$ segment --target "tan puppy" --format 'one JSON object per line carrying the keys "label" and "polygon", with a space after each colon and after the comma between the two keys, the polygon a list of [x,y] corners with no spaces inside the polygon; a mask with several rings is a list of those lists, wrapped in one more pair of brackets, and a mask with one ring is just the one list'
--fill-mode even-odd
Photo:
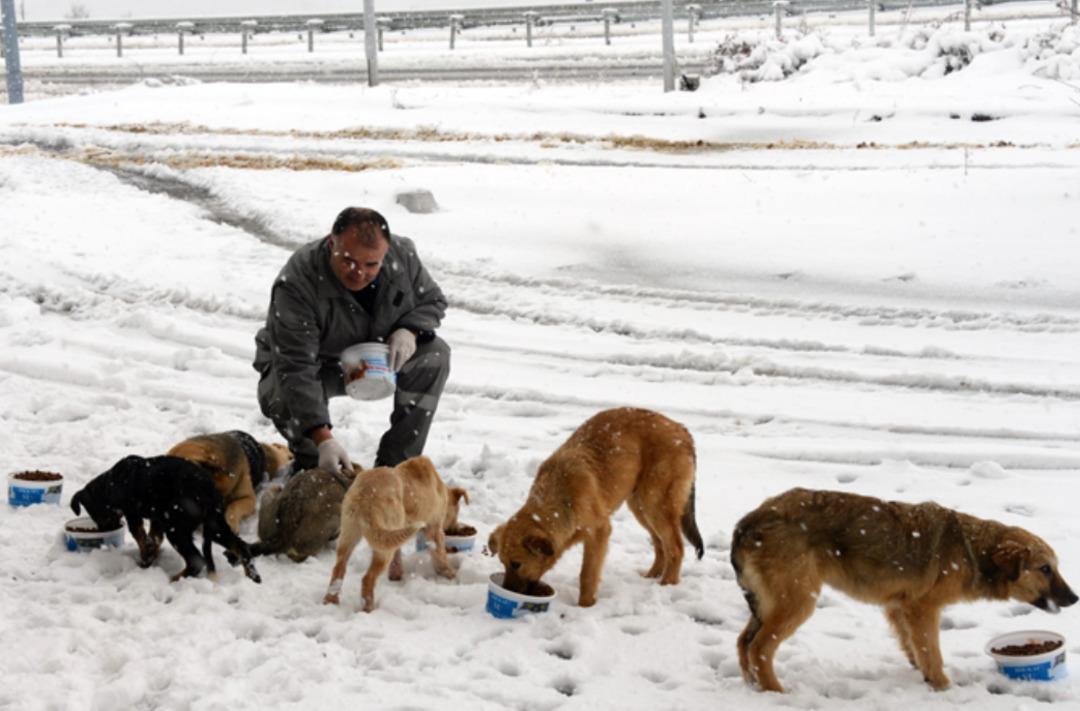
{"label": "tan puppy", "polygon": [[678,584],[684,550],[681,535],[686,535],[701,559],[704,549],[694,515],[695,452],[692,437],[682,425],[652,411],[630,408],[602,411],[584,423],[540,467],[525,504],[507,522],[497,527],[488,540],[489,551],[498,555],[505,568],[504,587],[522,593],[542,577],[571,545],[584,543],[584,554],[580,578],[579,604],[584,607],[594,605],[611,529],[610,516],[624,501],[650,535],[655,558],[645,577],[659,577],[661,585]]}
{"label": "tan puppy", "polygon": [[776,648],[812,614],[823,583],[862,601],[882,605],[906,656],[934,689],[948,688],[938,637],[941,608],[949,604],[980,599],[1018,599],[1054,613],[1078,599],[1058,573],[1056,555],[1047,543],[1026,530],[956,512],[933,503],[909,504],[839,492],[794,489],[767,500],[736,525],[731,550],[732,563],[753,615],[737,641],[743,678],[769,691],[783,691],[772,666]]}
{"label": "tan puppy", "polygon": [[253,514],[256,509],[255,488],[293,458],[285,445],[260,443],[242,430],[197,436],[187,439],[172,447],[166,454],[186,459],[200,465],[212,475],[215,485],[225,501],[225,518],[230,528],[237,533],[243,519]]}
{"label": "tan puppy", "polygon": [[391,579],[401,579],[399,548],[422,530],[430,545],[431,557],[437,572],[444,577],[453,578],[457,572],[449,565],[445,548],[444,530],[456,524],[460,499],[468,500],[466,492],[459,488],[448,488],[441,480],[429,458],[419,456],[406,460],[394,468],[380,467],[359,473],[346,493],[342,504],[340,530],[335,564],[324,602],[337,605],[348,562],[354,549],[362,538],[367,540],[372,549],[371,564],[362,581],[363,610],[370,613],[374,606],[374,591],[376,580],[393,558],[390,574]]}

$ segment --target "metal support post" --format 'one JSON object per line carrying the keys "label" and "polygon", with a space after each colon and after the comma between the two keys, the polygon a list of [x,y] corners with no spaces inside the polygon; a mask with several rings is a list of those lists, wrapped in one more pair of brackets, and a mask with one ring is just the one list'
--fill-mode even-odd
{"label": "metal support post", "polygon": [[675,70],[674,31],[674,21],[672,0],[662,0],[662,32],[664,92],[675,91]]}
{"label": "metal support post", "polygon": [[868,6],[869,10],[868,17],[868,30],[870,38],[875,36],[875,20],[877,0],[868,0]]}
{"label": "metal support post", "polygon": [[251,19],[241,21],[242,30],[241,43],[242,54],[248,54],[248,46],[249,34],[253,33],[254,29],[257,25],[257,20]]}
{"label": "metal support post", "polygon": [[378,72],[377,22],[374,9],[374,0],[364,0],[365,53],[369,86],[373,87],[379,84]]}
{"label": "metal support post", "polygon": [[63,58],[63,43],[65,34],[71,29],[71,25],[67,24],[60,24],[53,27],[56,34],[56,42],[57,58]]}
{"label": "metal support post", "polygon": [[0,13],[3,17],[3,39],[7,94],[9,104],[21,104],[23,100],[23,80],[22,76],[14,0],[0,0]]}
{"label": "metal support post", "polygon": [[450,15],[450,41],[449,46],[452,51],[455,47],[456,36],[460,28],[461,23],[464,19],[464,16],[459,14]]}
{"label": "metal support post", "polygon": [[526,24],[526,33],[527,47],[532,47],[533,35],[533,28],[535,23],[539,16],[539,12],[535,11],[527,11],[524,13]]}
{"label": "metal support post", "polygon": [[613,8],[605,8],[601,11],[603,15],[605,43],[607,45],[611,45],[611,34],[610,30],[612,21],[618,17],[618,11]]}
{"label": "metal support post", "polygon": [[785,9],[789,4],[788,0],[774,0],[773,4],[775,16],[775,33],[777,40],[783,40],[782,20]]}
{"label": "metal support post", "polygon": [[964,28],[965,32],[970,31],[971,25],[971,0],[965,0],[964,5]]}
{"label": "metal support post", "polygon": [[306,23],[308,30],[308,53],[314,53],[314,31],[323,24],[323,20],[319,19],[309,19]]}
{"label": "metal support post", "polygon": [[124,32],[130,30],[133,26],[129,23],[118,23],[113,26],[116,32],[116,39],[117,57],[122,57],[123,53],[123,41],[122,39]]}
{"label": "metal support post", "polygon": [[693,44],[695,26],[700,18],[701,9],[700,5],[694,4],[689,4],[685,7],[688,13],[688,42]]}
{"label": "metal support post", "polygon": [[185,32],[192,32],[194,28],[194,23],[190,21],[182,21],[177,23],[178,41],[178,54],[182,56],[184,53],[184,38]]}

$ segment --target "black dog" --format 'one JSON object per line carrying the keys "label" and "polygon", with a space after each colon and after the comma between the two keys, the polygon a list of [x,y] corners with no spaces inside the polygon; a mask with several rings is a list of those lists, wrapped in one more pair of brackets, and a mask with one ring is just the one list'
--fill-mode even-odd
{"label": "black dog", "polygon": [[[72,498],[71,507],[77,515],[83,506],[100,530],[110,530],[120,526],[120,517],[124,518],[140,549],[140,566],[147,567],[157,559],[163,534],[184,558],[187,566],[171,580],[186,576],[198,576],[205,567],[210,574],[216,572],[210,546],[214,541],[225,547],[230,564],[242,563],[246,576],[259,583],[261,579],[252,562],[251,548],[230,529],[224,517],[224,501],[214,484],[211,475],[198,465],[187,460],[171,456],[144,457],[128,456],[91,481]],[[201,525],[203,530],[203,552],[201,556],[193,541],[193,534]],[[143,527],[144,517],[152,522],[148,536]]]}

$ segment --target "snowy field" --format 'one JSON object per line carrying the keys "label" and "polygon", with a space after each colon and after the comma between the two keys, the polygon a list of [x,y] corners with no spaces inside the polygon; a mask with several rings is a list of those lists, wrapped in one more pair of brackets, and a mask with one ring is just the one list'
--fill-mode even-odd
{"label": "snowy field", "polygon": [[[1065,579],[1080,588],[1080,258],[1076,220],[1080,204],[1080,36],[1063,19],[981,24],[968,36],[951,26],[890,27],[872,41],[848,22],[771,44],[768,30],[745,29],[752,63],[704,81],[699,92],[662,95],[658,82],[363,86],[146,83],[119,90],[0,106],[0,462],[0,473],[41,468],[65,473],[63,507],[0,508],[0,708],[17,710],[216,709],[752,709],[1080,709],[1080,609],[1051,616],[1017,602],[984,602],[947,608],[940,637],[952,689],[934,693],[907,664],[880,611],[825,589],[815,615],[780,649],[776,669],[789,694],[769,696],[745,687],[734,643],[749,615],[727,557],[734,522],[769,496],[796,485],[940,504],[1030,529],[1056,547]],[[399,233],[410,236],[452,304],[440,333],[453,347],[453,370],[426,449],[447,482],[467,488],[473,501],[461,516],[483,536],[520,506],[539,463],[584,419],[609,406],[653,408],[688,425],[698,449],[697,518],[707,546],[704,560],[686,559],[680,585],[663,588],[639,575],[652,560],[648,537],[624,508],[618,512],[596,607],[576,607],[580,549],[571,550],[547,577],[559,594],[552,614],[507,622],[484,612],[486,581],[499,563],[478,553],[459,557],[457,580],[437,578],[427,557],[409,554],[403,583],[380,582],[375,612],[357,612],[366,547],[355,554],[339,608],[320,604],[333,561],[332,547],[303,563],[260,558],[261,586],[219,560],[219,578],[167,582],[183,563],[168,546],[155,567],[137,568],[135,547],[76,556],[59,541],[74,491],[127,454],[157,455],[191,434],[237,428],[279,442],[255,403],[253,336],[263,321],[271,283],[293,248],[324,234],[344,205],[375,206]],[[1054,683],[1012,682],[999,675],[982,648],[997,633],[1041,627],[1065,634],[1075,677]],[[388,404],[334,400],[335,431],[359,462],[369,465],[389,414]],[[441,210],[413,215],[395,202],[397,192],[431,189]]]}

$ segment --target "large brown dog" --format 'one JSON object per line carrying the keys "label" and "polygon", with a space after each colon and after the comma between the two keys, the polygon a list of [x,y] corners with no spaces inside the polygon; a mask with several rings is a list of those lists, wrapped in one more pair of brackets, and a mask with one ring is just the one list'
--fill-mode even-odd
{"label": "large brown dog", "polygon": [[581,425],[540,467],[525,504],[505,523],[497,527],[488,540],[489,551],[498,555],[505,568],[504,587],[522,593],[549,571],[568,548],[581,541],[585,547],[580,577],[579,606],[594,605],[611,530],[610,516],[624,501],[651,537],[655,558],[645,577],[659,577],[661,585],[678,584],[684,550],[681,535],[688,537],[700,559],[705,552],[694,514],[695,451],[692,437],[684,426],[657,413],[643,409],[619,408],[600,412]]}
{"label": "large brown dog", "polygon": [[211,474],[215,485],[225,501],[225,518],[231,530],[237,533],[243,519],[253,514],[256,509],[255,488],[265,479],[273,475],[293,457],[285,445],[259,443],[247,433],[240,431],[198,435],[182,441],[168,451],[166,455],[179,457],[200,465]]}
{"label": "large brown dog", "polygon": [[908,504],[839,492],[796,489],[767,500],[740,520],[735,529],[731,551],[732,563],[753,615],[738,639],[739,662],[745,679],[767,691],[783,691],[772,666],[776,648],[812,614],[823,583],[862,601],[881,604],[907,658],[936,690],[947,688],[950,681],[944,672],[938,637],[941,609],[948,604],[979,599],[1021,600],[1053,613],[1079,599],[1058,574],[1056,553],[1043,540],[1023,529],[969,516],[932,503]]}
{"label": "large brown dog", "polygon": [[361,539],[366,539],[373,550],[371,563],[362,581],[363,610],[370,613],[374,606],[374,591],[376,580],[391,562],[390,579],[401,579],[399,548],[422,530],[430,546],[430,554],[436,570],[442,577],[453,578],[456,573],[446,557],[444,531],[456,525],[460,500],[469,501],[464,489],[446,487],[427,456],[412,457],[393,468],[380,467],[358,473],[342,502],[340,532],[335,563],[324,602],[337,605],[349,558]]}

